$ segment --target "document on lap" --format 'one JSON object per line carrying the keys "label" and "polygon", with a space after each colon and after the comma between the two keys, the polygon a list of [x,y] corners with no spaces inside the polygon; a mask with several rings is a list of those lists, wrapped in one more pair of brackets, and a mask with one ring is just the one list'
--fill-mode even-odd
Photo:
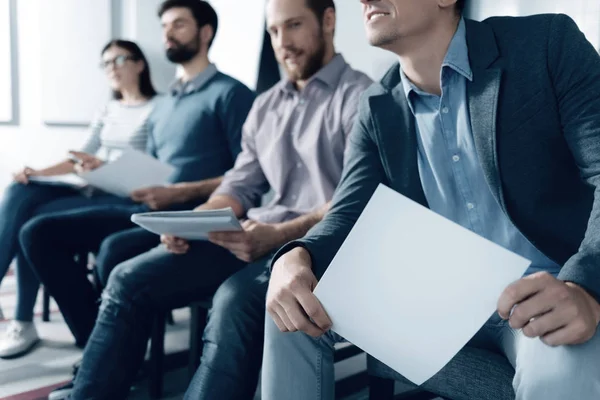
{"label": "document on lap", "polygon": [[119,158],[92,171],[79,175],[73,174],[45,177],[34,176],[29,177],[29,181],[41,184],[65,186],[76,188],[91,186],[108,193],[123,197],[129,197],[132,192],[139,189],[166,185],[176,169],[144,153],[134,150],[126,150]]}
{"label": "document on lap", "polygon": [[126,150],[119,158],[92,171],[81,174],[81,177],[92,186],[115,195],[125,197],[129,197],[132,192],[139,189],[166,185],[175,170],[174,166],[167,165],[145,153],[134,150]]}
{"label": "document on lap", "polygon": [[49,177],[41,176],[29,176],[28,179],[30,182],[47,185],[60,186],[65,186],[74,188],[78,189],[86,187],[88,184],[84,179],[79,176],[75,174],[63,174],[65,175],[47,176]]}
{"label": "document on lap", "polygon": [[174,236],[191,241],[196,240],[207,240],[208,234],[212,232],[233,231],[241,231],[242,228],[231,207],[226,209],[213,210],[170,212],[155,212],[135,214],[131,217],[132,222],[151,232],[160,235],[165,234]]}
{"label": "document on lap", "polygon": [[511,283],[521,278],[531,262],[477,235],[384,186],[380,185],[315,289],[315,294],[331,318],[335,332],[389,366],[417,385],[421,385],[440,371],[469,341],[496,310],[497,302],[504,289]]}

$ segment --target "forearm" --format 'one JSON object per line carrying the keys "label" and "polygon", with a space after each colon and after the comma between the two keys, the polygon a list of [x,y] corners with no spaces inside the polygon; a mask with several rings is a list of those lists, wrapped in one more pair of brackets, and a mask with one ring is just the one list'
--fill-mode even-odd
{"label": "forearm", "polygon": [[66,160],[46,168],[42,169],[36,171],[35,175],[44,176],[51,176],[62,175],[71,173],[75,172],[74,165],[73,161]]}
{"label": "forearm", "polygon": [[281,234],[281,245],[294,240],[304,237],[311,228],[321,221],[329,209],[331,204],[332,203],[328,203],[313,212],[299,217],[292,220],[277,224],[277,227]]}
{"label": "forearm", "polygon": [[174,184],[173,188],[179,192],[179,203],[187,203],[196,200],[201,201],[210,197],[217,187],[221,184],[223,177],[216,177],[218,178],[213,178],[195,182],[185,182]]}
{"label": "forearm", "polygon": [[243,207],[241,203],[232,196],[224,195],[217,195],[212,197],[205,203],[195,209],[195,211],[210,210],[220,209],[227,208],[232,208],[235,215],[239,218],[243,216],[246,211]]}

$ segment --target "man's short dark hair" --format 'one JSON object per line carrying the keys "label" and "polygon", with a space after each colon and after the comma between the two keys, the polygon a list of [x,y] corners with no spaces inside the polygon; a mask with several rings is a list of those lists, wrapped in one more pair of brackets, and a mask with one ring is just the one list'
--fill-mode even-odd
{"label": "man's short dark hair", "polygon": [[207,25],[211,26],[213,30],[213,37],[209,43],[209,49],[216,35],[218,27],[218,17],[216,12],[212,6],[208,2],[201,0],[166,0],[160,5],[157,16],[162,17],[164,13],[173,8],[185,8],[189,9],[197,23],[198,27],[201,28]]}
{"label": "man's short dark hair", "polygon": [[459,14],[462,14],[464,10],[466,2],[466,0],[457,0],[456,4],[456,8]]}
{"label": "man's short dark hair", "polygon": [[312,10],[317,17],[322,23],[324,16],[327,9],[332,8],[335,10],[335,5],[333,0],[305,0],[308,8]]}

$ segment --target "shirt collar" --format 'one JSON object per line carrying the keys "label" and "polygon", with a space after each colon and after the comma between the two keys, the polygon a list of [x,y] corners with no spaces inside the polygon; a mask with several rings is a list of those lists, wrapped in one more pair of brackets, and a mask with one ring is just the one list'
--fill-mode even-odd
{"label": "shirt collar", "polygon": [[[442,67],[441,75],[440,79],[442,79],[443,73],[446,68],[449,68],[463,76],[469,81],[473,80],[472,70],[470,66],[466,36],[466,25],[464,19],[461,17],[457,30],[454,35],[443,62]],[[410,104],[410,92],[423,93],[407,77],[400,66],[401,81],[403,86],[404,92]]]}
{"label": "shirt collar", "polygon": [[[341,54],[336,54],[331,61],[311,77],[307,82],[307,86],[314,81],[319,81],[325,84],[332,89],[337,87],[343,72],[347,65],[347,64],[344,58]],[[297,91],[293,82],[287,79],[283,79],[279,84],[280,90],[286,93],[296,93]]]}
{"label": "shirt collar", "polygon": [[215,65],[211,63],[208,67],[197,75],[192,79],[186,82],[183,82],[179,79],[172,83],[170,87],[170,93],[174,96],[179,96],[183,94],[187,94],[195,92],[199,90],[210,80],[218,73],[218,69]]}
{"label": "shirt collar", "polygon": [[461,18],[458,28],[453,38],[441,68],[447,67],[452,69],[458,73],[464,76],[467,80],[471,81],[473,80],[473,76],[469,60],[468,49],[466,35],[466,25],[464,19]]}

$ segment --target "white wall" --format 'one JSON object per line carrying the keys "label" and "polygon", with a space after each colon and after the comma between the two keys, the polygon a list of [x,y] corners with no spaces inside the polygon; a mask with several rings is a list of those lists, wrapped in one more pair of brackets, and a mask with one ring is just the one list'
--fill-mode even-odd
{"label": "white wall", "polygon": [[[15,44],[19,57],[19,66],[16,77],[19,81],[18,109],[20,114],[19,126],[0,125],[0,190],[11,181],[10,173],[25,164],[33,167],[44,166],[61,159],[69,148],[77,148],[86,139],[86,129],[79,127],[46,126],[43,122],[44,112],[42,105],[43,91],[42,69],[44,65],[42,54],[42,34],[40,27],[64,15],[53,16],[58,8],[44,0],[11,0],[17,2],[17,20],[18,36]],[[237,0],[211,0],[223,20],[211,54],[220,69],[239,79],[251,87],[255,86],[256,77],[264,28],[264,0],[246,0],[240,5]],[[158,90],[164,92],[175,76],[177,70],[165,57],[160,24],[156,9],[163,0],[94,0],[94,2],[103,2],[112,6],[113,28],[114,36],[136,41],[145,53],[151,66],[153,81]],[[76,37],[86,37],[84,25],[71,33]],[[67,65],[71,61],[67,50],[58,57]],[[253,16],[254,24],[243,24],[243,18]],[[106,98],[98,98],[98,108],[105,102]],[[227,12],[235,13],[230,18],[222,17]],[[80,55],[71,53],[74,60]],[[96,54],[100,49],[89,49]],[[91,60],[95,69],[97,60]],[[68,50],[69,40],[64,46]]]}
{"label": "white wall", "polygon": [[372,79],[377,80],[381,78],[393,62],[397,61],[397,58],[389,52],[370,46],[366,38],[364,27],[361,3],[355,0],[336,0],[337,18],[337,25],[335,42],[337,51],[343,55],[348,63],[353,67],[368,74]]}
{"label": "white wall", "polygon": [[484,0],[471,0],[469,13],[471,18],[479,20],[492,16],[500,15],[519,16],[523,16],[542,13],[563,13],[572,17],[586,36],[589,41],[598,49],[600,49],[600,0]]}
{"label": "white wall", "polygon": [[265,28],[265,0],[209,0],[219,16],[219,28],[209,56],[221,71],[238,79],[252,89],[256,89],[260,60]]}
{"label": "white wall", "polygon": [[[0,125],[0,190],[11,181],[10,173],[25,164],[35,167],[44,166],[61,159],[68,149],[79,147],[86,137],[87,129],[79,127],[67,127],[47,126],[43,124],[42,95],[42,55],[40,26],[43,20],[53,20],[52,7],[45,7],[44,14],[41,13],[41,3],[49,0],[17,0],[17,39],[16,48],[18,53],[19,65],[17,77],[19,81],[19,101],[17,105],[20,115],[20,122],[18,126]],[[157,89],[164,91],[175,74],[175,69],[164,57],[160,25],[156,12],[160,0],[112,0],[117,9],[114,13],[120,25],[115,31],[128,39],[134,40],[140,44],[149,57],[155,82]],[[107,100],[99,97],[98,107]],[[73,35],[85,35],[85,32],[73,32]],[[111,0],[93,0],[110,2]],[[68,57],[64,62],[69,63]],[[96,54],[102,49],[98,48]]]}
{"label": "white wall", "polygon": [[175,66],[166,59],[162,37],[161,25],[157,13],[158,8],[163,0],[121,0],[120,31],[116,34],[125,39],[134,41],[141,47],[149,61],[151,67],[152,79],[157,91],[164,92],[172,81],[176,72]]}
{"label": "white wall", "polygon": [[[600,0],[468,0],[470,7],[470,18],[479,20],[496,15],[510,15],[519,16],[541,13],[564,13],[571,16],[577,23],[588,39],[596,48],[600,50]],[[343,0],[336,0],[338,20],[336,39],[336,45],[339,52],[343,54],[352,66],[367,73],[374,79],[379,79],[396,58],[388,52],[371,47],[367,42],[363,24],[361,4],[357,1]]]}
{"label": "white wall", "polygon": [[82,140],[82,129],[48,128],[42,124],[41,95],[41,86],[40,61],[41,56],[39,27],[41,20],[39,2],[44,0],[17,0],[17,7],[17,33],[17,49],[19,60],[18,78],[20,91],[18,108],[20,115],[20,126],[14,126],[0,125],[0,188],[10,181],[9,172],[17,168],[25,162],[35,166],[44,164],[57,159],[64,154],[66,148],[77,146]]}
{"label": "white wall", "polygon": [[7,0],[0,4],[0,54],[6,55],[4,57],[0,57],[0,121],[8,122],[12,120],[13,114],[12,102],[11,100],[12,94],[11,59],[6,56],[11,54],[11,35],[9,22],[10,20],[10,4]]}
{"label": "white wall", "polygon": [[104,0],[92,2],[83,2],[79,0],[55,0],[50,2],[44,1],[39,3],[41,15],[52,15],[52,18],[41,18],[39,34],[41,38],[41,62],[42,86],[41,90],[42,116],[44,122],[55,124],[75,124],[84,126],[90,123],[97,112],[98,99],[107,98],[111,93],[105,82],[105,75],[98,65],[99,51],[112,37],[112,5],[110,0]]}

